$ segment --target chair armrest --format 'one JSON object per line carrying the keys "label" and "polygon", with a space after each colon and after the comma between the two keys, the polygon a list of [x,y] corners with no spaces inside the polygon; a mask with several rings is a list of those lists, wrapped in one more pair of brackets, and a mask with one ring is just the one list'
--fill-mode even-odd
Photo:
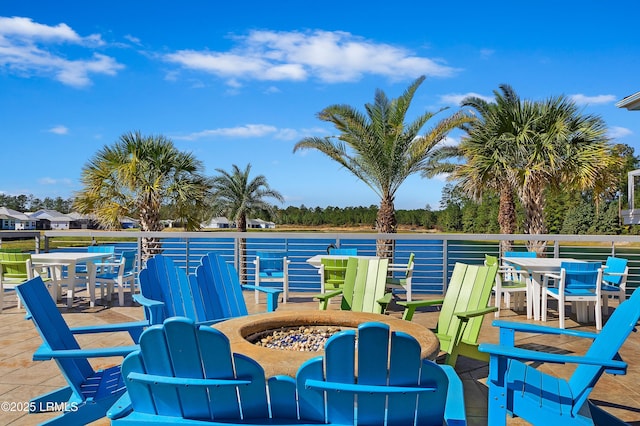
{"label": "chair armrest", "polygon": [[620,374],[626,374],[627,363],[620,360],[612,360],[583,356],[557,354],[512,347],[501,345],[483,343],[479,345],[479,351],[487,353],[493,356],[501,356],[513,359],[563,364],[569,363],[574,364],[593,365],[615,370]]}
{"label": "chair armrest", "polygon": [[109,409],[106,414],[107,417],[112,420],[118,419],[126,416],[132,412],[133,410],[131,403],[130,397],[128,392],[124,392],[124,393]]}
{"label": "chair armrest", "polygon": [[37,349],[33,356],[33,361],[41,361],[55,359],[70,359],[91,358],[125,356],[132,352],[139,350],[139,345],[103,348],[84,349],[62,350],[52,350],[47,346],[43,345]]}
{"label": "chair armrest", "polygon": [[432,300],[426,300],[404,301],[397,301],[398,305],[404,306],[405,308],[410,306],[417,307],[423,307],[443,304],[444,300],[445,299],[434,299]]}
{"label": "chair armrest", "polygon": [[397,302],[400,306],[404,306],[403,319],[409,321],[411,321],[416,309],[420,307],[423,307],[437,305],[441,305],[445,299],[435,299],[433,300],[429,300],[407,301],[401,301]]}
{"label": "chair armrest", "polygon": [[147,307],[151,307],[158,306],[162,307],[166,304],[164,302],[146,298],[141,293],[137,293],[132,296],[134,300],[135,301],[141,305]]}
{"label": "chair armrest", "polygon": [[143,306],[148,317],[150,324],[161,324],[164,319],[164,309],[165,303],[160,301],[149,299],[145,297],[141,293],[137,293],[132,296],[134,301]]}
{"label": "chair armrest", "polygon": [[457,312],[453,314],[457,316],[457,317],[464,320],[468,320],[474,317],[486,315],[486,314],[498,311],[498,308],[494,306],[476,310],[463,312]]}
{"label": "chair armrest", "polygon": [[460,378],[453,367],[444,364],[439,366],[444,372],[448,379],[447,398],[446,396],[444,419],[447,425],[466,424],[466,410],[464,404],[464,388]]}
{"label": "chair armrest", "polygon": [[126,380],[133,382],[147,384],[176,386],[187,387],[205,387],[203,388],[226,386],[234,387],[244,385],[248,385],[252,383],[251,378],[223,379],[205,379],[165,376],[132,372],[127,375]]}
{"label": "chair armrest", "polygon": [[407,271],[408,269],[407,265],[397,264],[389,264],[388,267],[388,271]]}
{"label": "chair armrest", "polygon": [[331,291],[319,294],[318,294],[311,296],[315,299],[322,300],[327,300],[331,298],[342,294],[344,290],[340,289],[336,289]]}
{"label": "chair armrest", "polygon": [[387,307],[391,302],[393,297],[393,293],[385,293],[385,295],[381,298],[377,300],[377,302],[382,308],[383,312],[385,311]]}
{"label": "chair armrest", "polygon": [[494,320],[492,324],[494,327],[498,327],[502,329],[508,329],[521,332],[544,334],[565,335],[575,337],[595,339],[599,334],[594,333],[565,329],[561,329],[553,327],[510,321],[498,320]]}
{"label": "chair armrest", "polygon": [[241,284],[242,289],[251,290],[257,290],[264,293],[275,294],[279,294],[283,292],[283,290],[270,287],[262,286],[258,286],[246,284]]}
{"label": "chair armrest", "polygon": [[338,393],[348,393],[355,394],[359,393],[368,394],[382,394],[405,393],[419,394],[424,393],[431,393],[436,391],[436,388],[432,387],[419,387],[403,386],[381,385],[372,385],[345,383],[311,379],[307,379],[304,384],[305,388],[324,391],[332,391]]}
{"label": "chair armrest", "polygon": [[100,325],[96,326],[91,326],[75,327],[70,329],[73,334],[90,334],[94,333],[115,332],[120,332],[118,331],[126,332],[137,329],[141,330],[150,324],[146,321],[134,321],[136,322],[131,322],[111,324]]}
{"label": "chair armrest", "polygon": [[107,262],[96,262],[92,264],[96,267],[100,266],[101,267],[118,267],[122,264],[121,263]]}

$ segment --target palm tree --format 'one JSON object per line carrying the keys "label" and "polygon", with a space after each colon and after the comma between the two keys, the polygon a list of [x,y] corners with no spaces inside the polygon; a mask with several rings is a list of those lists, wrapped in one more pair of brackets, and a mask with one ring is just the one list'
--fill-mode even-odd
{"label": "palm tree", "polygon": [[[315,137],[305,137],[294,146],[294,152],[301,149],[316,149],[343,166],[373,190],[381,199],[376,221],[376,228],[379,233],[395,233],[397,227],[394,202],[395,195],[401,184],[411,175],[423,169],[430,155],[431,150],[447,136],[450,131],[471,119],[460,112],[438,122],[421,136],[419,132],[436,113],[425,112],[409,123],[405,124],[406,115],[416,91],[426,77],[422,76],[413,82],[399,98],[390,100],[382,90],[376,90],[374,102],[365,105],[366,114],[348,105],[338,104],[327,107],[318,114],[319,119],[333,124],[341,134],[325,138]],[[378,255],[390,258],[392,253],[386,240],[379,240],[378,245]]]}
{"label": "palm tree", "polygon": [[[284,201],[283,196],[278,192],[270,188],[265,177],[261,174],[250,180],[251,163],[247,165],[244,171],[234,164],[231,173],[221,169],[215,169],[220,174],[212,178],[212,214],[217,215],[223,215],[235,221],[238,231],[247,232],[247,217],[252,214],[259,215],[264,215],[268,218],[275,213],[275,206],[267,202],[266,198],[272,198],[280,202]],[[243,260],[247,256],[244,241],[241,237],[239,241],[240,264],[239,273],[242,281],[246,275],[246,268]]]}
{"label": "palm tree", "polygon": [[[477,201],[481,200],[486,191],[496,191],[499,195],[498,223],[502,234],[513,234],[517,229],[515,195],[515,182],[512,167],[513,149],[517,146],[510,141],[508,136],[518,132],[510,127],[515,123],[513,116],[520,102],[519,98],[510,86],[504,85],[500,86],[501,92],[494,91],[495,102],[489,102],[477,97],[466,97],[460,105],[472,109],[476,119],[463,127],[467,134],[458,146],[447,146],[435,150],[430,161],[425,168],[423,175],[430,177],[443,173],[449,173],[449,180],[458,181],[458,187],[468,196]],[[509,251],[512,246],[512,241],[501,241],[502,251]],[[449,163],[450,158],[457,160]]]}
{"label": "palm tree", "polygon": [[[598,190],[609,185],[604,172],[620,159],[613,154],[606,137],[606,126],[600,117],[580,114],[576,105],[564,96],[554,97],[541,101],[521,100],[511,87],[502,84],[499,92],[495,92],[495,103],[488,103],[473,99],[466,100],[465,105],[475,108],[480,118],[466,127],[468,135],[457,148],[447,154],[465,158],[466,163],[454,168],[453,175],[460,179],[462,187],[469,193],[478,193],[491,188],[501,190],[501,227],[510,221],[505,217],[515,211],[507,193],[516,191],[525,210],[524,231],[530,234],[543,234],[547,232],[544,218],[545,196],[550,188],[561,188],[565,190],[583,190],[591,188]],[[528,248],[541,253],[546,243],[539,241],[531,241]],[[442,158],[446,157],[447,152],[436,153]]]}
{"label": "palm tree", "polygon": [[[209,180],[201,174],[202,163],[191,154],[179,151],[170,140],[163,136],[144,136],[139,132],[130,132],[122,135],[114,145],[104,147],[82,168],[81,181],[84,187],[75,196],[74,207],[80,212],[94,215],[104,229],[116,229],[120,227],[120,219],[125,216],[138,216],[142,231],[159,231],[163,229],[160,218],[160,210],[163,205],[172,206],[173,210],[186,225],[188,230],[198,229],[201,220],[210,186]],[[154,254],[159,247],[159,243],[154,239],[144,238],[142,242],[143,255],[145,259]]]}

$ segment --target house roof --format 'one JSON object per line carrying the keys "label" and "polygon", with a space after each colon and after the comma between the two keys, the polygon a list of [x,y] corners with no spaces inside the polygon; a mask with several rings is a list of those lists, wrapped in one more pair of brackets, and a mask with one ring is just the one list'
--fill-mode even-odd
{"label": "house roof", "polygon": [[28,216],[23,213],[4,207],[0,207],[0,216],[6,217],[6,219],[14,219],[22,221],[27,221],[31,219]]}
{"label": "house roof", "polygon": [[30,218],[37,219],[46,219],[51,221],[64,222],[70,222],[74,220],[74,218],[59,212],[55,210],[49,209],[42,209],[32,213],[26,213]]}
{"label": "house roof", "polygon": [[640,92],[637,92],[629,96],[628,96],[616,103],[616,107],[623,108],[630,110],[640,110]]}

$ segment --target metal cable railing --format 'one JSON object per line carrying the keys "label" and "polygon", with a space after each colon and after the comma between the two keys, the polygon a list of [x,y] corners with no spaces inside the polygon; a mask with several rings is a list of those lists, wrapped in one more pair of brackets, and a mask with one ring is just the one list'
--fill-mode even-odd
{"label": "metal cable railing", "polygon": [[633,236],[573,235],[536,235],[468,234],[425,234],[325,233],[307,232],[301,233],[271,232],[155,232],[74,230],[70,231],[45,231],[44,247],[48,247],[50,238],[56,238],[56,244],[67,242],[71,245],[80,238],[93,244],[113,243],[120,249],[137,249],[141,255],[142,238],[156,238],[159,243],[159,249],[164,255],[172,257],[177,265],[193,272],[203,254],[212,251],[217,251],[243,274],[241,278],[246,282],[253,282],[255,269],[253,261],[258,250],[286,251],[290,261],[289,272],[289,286],[292,291],[319,291],[319,280],[317,269],[307,263],[307,259],[317,254],[325,253],[329,245],[345,248],[350,247],[358,249],[358,254],[376,255],[376,239],[389,240],[396,264],[406,262],[411,252],[415,254],[415,267],[413,277],[414,293],[443,294],[455,262],[478,264],[483,263],[485,254],[500,255],[500,241],[512,239],[514,250],[526,250],[527,240],[546,241],[545,255],[551,257],[569,257],[585,260],[595,260],[605,262],[608,255],[615,255],[629,259],[630,274],[627,282],[630,289],[640,285],[640,237]]}

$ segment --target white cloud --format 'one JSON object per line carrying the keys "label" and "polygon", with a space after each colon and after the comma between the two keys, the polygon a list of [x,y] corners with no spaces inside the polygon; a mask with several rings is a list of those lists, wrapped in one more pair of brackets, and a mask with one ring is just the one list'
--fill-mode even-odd
{"label": "white cloud", "polygon": [[246,138],[261,137],[274,134],[279,130],[274,126],[259,124],[246,124],[248,125],[226,128],[210,129],[192,133],[184,136],[176,136],[175,139],[186,140],[195,140],[208,137]]}
{"label": "white cloud", "polygon": [[136,44],[137,45],[141,45],[141,40],[133,35],[128,34],[123,37],[132,43]]}
{"label": "white cloud", "polygon": [[444,104],[449,104],[460,105],[463,100],[468,97],[474,97],[482,99],[487,102],[491,102],[495,99],[493,97],[481,95],[473,92],[467,92],[469,93],[462,94],[454,93],[440,96],[440,102]]}
{"label": "white cloud", "polygon": [[589,96],[582,94],[574,94],[569,96],[569,98],[578,105],[585,105],[589,104],[593,105],[600,104],[604,104],[614,102],[617,98],[613,95],[603,95]]}
{"label": "white cloud", "polygon": [[480,50],[480,54],[481,58],[486,59],[487,59],[494,55],[495,51],[496,50],[490,49],[485,48]]}
{"label": "white cloud", "polygon": [[418,56],[405,48],[372,41],[341,31],[332,32],[317,30],[304,32],[254,31],[245,36],[235,37],[236,46],[227,52],[213,51],[181,50],[164,56],[166,61],[178,64],[187,69],[206,72],[236,83],[238,79],[252,79],[266,81],[304,81],[314,78],[326,83],[357,81],[365,75],[382,75],[393,79],[414,78],[423,74],[428,76],[447,77],[454,75],[458,70],[448,66],[441,60]]}
{"label": "white cloud", "polygon": [[72,184],[72,180],[67,178],[59,179],[57,179],[49,177],[44,177],[39,179],[38,178],[38,183],[44,185],[68,185]]}
{"label": "white cloud", "polygon": [[172,136],[177,140],[196,140],[206,138],[213,138],[217,137],[245,139],[250,138],[270,137],[281,140],[289,141],[303,138],[303,137],[322,134],[326,134],[326,130],[319,128],[299,129],[283,128],[279,128],[275,126],[263,124],[246,124],[246,125],[227,128],[209,129],[188,134],[181,136]]}
{"label": "white cloud", "polygon": [[633,134],[633,133],[630,129],[622,127],[616,126],[612,126],[611,128],[610,126],[608,133],[608,137],[614,139],[618,139]]}
{"label": "white cloud", "polygon": [[[50,76],[64,84],[75,87],[83,87],[91,84],[90,74],[96,74],[115,75],[117,71],[121,70],[124,66],[111,57],[94,52],[88,59],[70,59],[57,52],[61,50],[59,45],[72,44],[88,48],[105,45],[100,35],[96,34],[83,37],[78,34],[66,24],[62,23],[55,26],[50,26],[33,22],[30,18],[16,17],[0,17],[0,66],[16,74],[26,76],[41,75]],[[54,49],[49,50],[48,45],[56,45]]]}
{"label": "white cloud", "polygon": [[56,126],[55,126],[48,130],[48,132],[60,135],[64,135],[68,134],[69,129],[66,126],[60,125]]}

